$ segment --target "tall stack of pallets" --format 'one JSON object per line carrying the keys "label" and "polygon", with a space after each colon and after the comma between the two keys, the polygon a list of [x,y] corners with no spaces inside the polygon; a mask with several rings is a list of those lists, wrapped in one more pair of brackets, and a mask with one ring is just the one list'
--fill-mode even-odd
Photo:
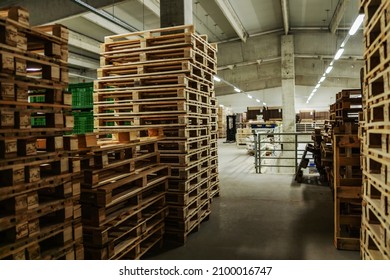
{"label": "tall stack of pallets", "polygon": [[325,168],[330,186],[334,196],[334,243],[336,248],[346,250],[359,250],[360,244],[360,230],[362,210],[361,194],[362,174],[360,164],[360,141],[358,135],[359,112],[362,112],[362,97],[360,88],[359,89],[343,90],[336,95],[336,102],[330,106],[331,126],[327,125],[322,133],[321,153],[322,163]]}
{"label": "tall stack of pallets", "polygon": [[[207,42],[206,37],[195,34],[193,26],[174,27],[106,37],[102,48],[101,67],[98,71],[99,78],[95,84],[95,128],[99,130],[109,129],[113,127],[120,130],[158,128],[165,138],[157,143],[161,155],[160,160],[171,167],[172,175],[169,182],[167,197],[169,212],[166,222],[166,237],[185,243],[187,235],[198,228],[201,222],[210,215],[210,194],[216,195],[218,190],[217,163],[217,118],[213,76],[216,72],[216,48]],[[155,131],[150,129],[148,135],[154,135]]]}
{"label": "tall stack of pallets", "polygon": [[71,96],[65,92],[68,80],[67,58],[68,54],[68,30],[59,25],[40,27],[29,27],[29,12],[17,6],[0,10],[0,182],[0,259],[83,259],[81,212],[79,201],[80,193],[80,185],[72,179],[80,172],[80,159],[68,149],[70,139],[63,135],[72,130],[73,122],[71,111]]}
{"label": "tall stack of pallets", "polygon": [[363,0],[361,4],[361,10],[365,12],[364,29],[365,50],[364,54],[365,62],[363,82],[364,109],[361,132],[362,144],[363,190],[363,212],[361,236],[361,254],[363,259],[390,260],[390,183],[389,179],[390,159],[390,112],[390,29],[390,2],[385,0]]}

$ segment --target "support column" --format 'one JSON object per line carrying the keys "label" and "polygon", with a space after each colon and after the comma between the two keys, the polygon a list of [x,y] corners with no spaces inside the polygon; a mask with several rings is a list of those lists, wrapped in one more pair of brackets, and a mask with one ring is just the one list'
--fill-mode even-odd
{"label": "support column", "polygon": [[[281,38],[281,66],[282,88],[283,119],[283,132],[295,132],[295,85],[295,75],[294,52],[294,39],[293,35],[283,35]],[[290,158],[295,158],[295,151],[294,153],[295,145],[292,143],[288,143],[283,145],[283,149],[286,150],[281,157]],[[282,168],[280,171],[283,173],[295,173],[295,168]],[[283,162],[287,165],[293,166],[295,163],[295,159],[283,159]],[[289,142],[293,142],[296,138],[293,136],[285,136],[282,141]]]}
{"label": "support column", "polygon": [[283,35],[281,41],[281,61],[282,65],[281,69],[282,85],[283,109],[283,132],[295,132],[295,75],[294,52],[294,42],[293,35]]}
{"label": "support column", "polygon": [[184,0],[160,0],[160,24],[161,28],[182,25],[193,24],[193,16],[192,1]]}

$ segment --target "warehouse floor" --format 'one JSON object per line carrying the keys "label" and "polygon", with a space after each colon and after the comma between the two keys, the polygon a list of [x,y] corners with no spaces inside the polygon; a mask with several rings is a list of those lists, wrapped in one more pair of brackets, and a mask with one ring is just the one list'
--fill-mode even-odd
{"label": "warehouse floor", "polygon": [[333,245],[333,205],[331,192],[329,187],[312,184],[295,184],[292,175],[278,175],[254,174],[254,158],[247,155],[245,148],[238,149],[235,144],[229,144],[219,141],[219,163],[221,192],[219,197],[213,199],[212,210],[209,220],[201,224],[199,231],[190,235],[185,245],[175,248],[169,244],[164,245],[163,252],[147,257],[151,259],[264,259],[274,260],[283,259],[348,259],[353,260],[361,258],[358,251],[338,251]]}

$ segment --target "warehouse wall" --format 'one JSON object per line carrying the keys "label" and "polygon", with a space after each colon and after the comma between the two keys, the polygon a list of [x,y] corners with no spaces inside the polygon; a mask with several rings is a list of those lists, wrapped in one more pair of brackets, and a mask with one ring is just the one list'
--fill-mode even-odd
{"label": "warehouse wall", "polygon": [[[282,94],[281,89],[280,87],[274,88],[249,92],[246,92],[254,97],[250,100],[244,93],[238,93],[227,95],[217,97],[219,104],[232,108],[233,112],[238,113],[245,112],[248,106],[262,106],[264,101],[269,106],[282,106]],[[296,113],[300,110],[308,110],[312,109],[314,110],[325,111],[329,110],[329,105],[335,102],[335,96],[337,92],[341,91],[344,87],[323,87],[318,90],[316,94],[311,100],[309,104],[306,104],[307,97],[309,96],[313,88],[314,87],[302,86],[296,86],[296,97],[295,101],[296,105]],[[255,99],[260,99],[261,103],[257,103]]]}

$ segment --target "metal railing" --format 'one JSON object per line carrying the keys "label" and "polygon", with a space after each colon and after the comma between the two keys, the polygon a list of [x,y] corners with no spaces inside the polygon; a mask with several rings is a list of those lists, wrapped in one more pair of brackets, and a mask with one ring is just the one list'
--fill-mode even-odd
{"label": "metal railing", "polygon": [[[256,173],[294,173],[296,172],[307,143],[312,143],[310,132],[279,132],[273,131],[263,132],[261,131],[256,133],[255,138],[255,165]],[[309,157],[313,155],[308,155]]]}

